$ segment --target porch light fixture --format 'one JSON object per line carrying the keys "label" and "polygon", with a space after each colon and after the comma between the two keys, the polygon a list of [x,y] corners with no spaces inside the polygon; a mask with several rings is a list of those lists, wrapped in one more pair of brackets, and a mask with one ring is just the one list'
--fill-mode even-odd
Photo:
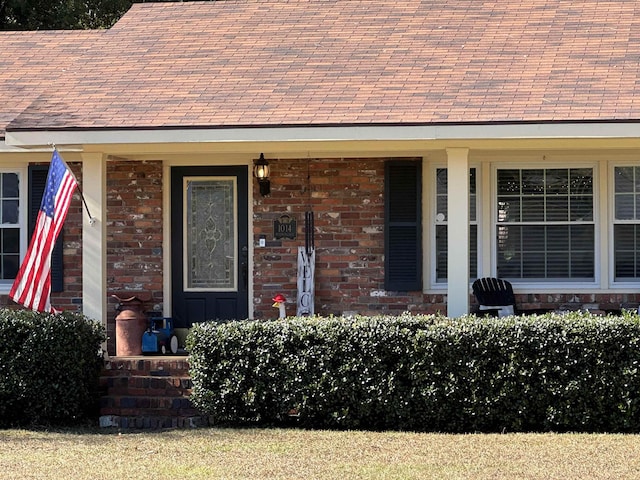
{"label": "porch light fixture", "polygon": [[263,197],[270,194],[270,182],[269,178],[270,170],[269,164],[265,158],[263,153],[261,153],[259,158],[256,162],[254,168],[254,175],[258,180],[260,189],[260,193]]}

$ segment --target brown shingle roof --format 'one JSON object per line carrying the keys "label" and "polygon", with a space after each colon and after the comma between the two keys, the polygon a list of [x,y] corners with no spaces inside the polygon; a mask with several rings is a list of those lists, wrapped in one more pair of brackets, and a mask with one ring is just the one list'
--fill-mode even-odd
{"label": "brown shingle roof", "polygon": [[155,3],[136,4],[113,28],[92,40],[79,65],[75,49],[63,50],[54,67],[67,66],[74,70],[56,79],[55,87],[43,91],[10,125],[8,129],[73,128],[190,127],[339,124],[628,120],[640,118],[640,3],[636,0],[504,0],[484,3],[476,0],[227,0],[214,2]]}
{"label": "brown shingle roof", "polygon": [[5,126],[42,94],[46,95],[67,72],[80,69],[80,59],[87,49],[91,47],[102,32],[96,31],[40,31],[36,32],[0,32],[0,98],[2,103],[0,107],[0,137]]}

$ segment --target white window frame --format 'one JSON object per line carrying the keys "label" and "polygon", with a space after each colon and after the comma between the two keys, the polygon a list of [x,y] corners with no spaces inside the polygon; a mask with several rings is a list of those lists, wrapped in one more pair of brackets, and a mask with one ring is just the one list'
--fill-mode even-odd
{"label": "white window frame", "polygon": [[[600,219],[600,186],[599,165],[598,161],[574,162],[567,159],[567,161],[545,162],[505,162],[493,163],[491,169],[491,275],[497,277],[497,242],[498,220],[497,216],[498,208],[498,195],[497,174],[498,170],[561,169],[575,169],[588,168],[593,170],[593,218],[594,236],[593,240],[594,258],[594,280],[574,281],[570,280],[536,279],[509,279],[521,292],[533,288],[537,293],[545,290],[556,291],[568,291],[575,290],[579,291],[590,288],[598,287],[600,280],[600,237],[599,233]],[[542,226],[547,222],[541,222]]]}
{"label": "white window frame", "polygon": [[[29,181],[28,174],[28,168],[22,165],[13,167],[6,165],[0,168],[0,173],[14,173],[18,175],[19,179],[19,202],[18,225],[12,224],[6,226],[12,228],[17,226],[20,230],[20,262],[22,262],[26,253],[29,239],[27,238],[28,222],[28,185]],[[0,294],[7,295],[12,287],[14,280],[10,279],[0,279]],[[0,229],[4,227],[0,225]]]}
{"label": "white window frame", "polygon": [[[637,169],[637,173],[640,174],[640,161],[622,161],[620,162],[611,162],[609,165],[609,192],[608,196],[609,208],[609,220],[608,224],[609,236],[609,249],[610,267],[609,271],[611,287],[625,287],[634,286],[635,289],[640,280],[640,276],[636,277],[630,277],[617,280],[616,275],[615,226],[619,224],[636,225],[640,228],[640,219],[616,220],[616,179],[615,172],[616,168],[620,168],[631,167]],[[640,191],[636,192],[640,195]]]}
{"label": "white window frame", "polygon": [[[441,221],[437,220],[438,212],[437,172],[441,169],[448,170],[447,163],[432,163],[429,172],[428,184],[431,192],[429,209],[424,211],[429,211],[429,217],[426,222],[429,226],[429,233],[430,247],[426,250],[430,252],[430,269],[429,276],[431,288],[435,290],[445,290],[448,286],[448,281],[438,281],[437,268],[437,253],[436,249],[437,241],[436,236],[437,226],[448,224],[448,219]],[[476,275],[481,277],[482,265],[482,196],[482,169],[480,164],[470,163],[469,170],[475,169],[475,220],[469,222],[469,225],[475,225],[477,230],[476,235],[477,250],[476,253]],[[472,274],[470,278],[472,282],[474,278]]]}

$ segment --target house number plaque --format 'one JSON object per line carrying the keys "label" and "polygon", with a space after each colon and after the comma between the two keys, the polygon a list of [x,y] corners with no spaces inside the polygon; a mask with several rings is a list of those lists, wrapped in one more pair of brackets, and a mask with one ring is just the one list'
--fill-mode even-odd
{"label": "house number plaque", "polygon": [[297,235],[297,224],[296,220],[292,218],[288,215],[281,215],[279,218],[274,220],[274,239],[296,239]]}

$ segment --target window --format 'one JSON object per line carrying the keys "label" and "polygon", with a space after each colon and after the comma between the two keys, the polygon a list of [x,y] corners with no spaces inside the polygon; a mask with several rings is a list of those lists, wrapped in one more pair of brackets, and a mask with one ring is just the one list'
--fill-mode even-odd
{"label": "window", "polygon": [[421,164],[416,161],[388,161],[385,165],[385,289],[393,291],[414,291],[421,290],[422,286],[421,213]]}
{"label": "window", "polygon": [[571,281],[593,281],[595,264],[593,168],[551,168],[547,169],[497,169],[496,239],[497,245],[497,273],[499,277],[513,279]]}
{"label": "window", "polygon": [[614,243],[614,277],[615,281],[634,280],[640,277],[640,167],[625,166],[614,168],[614,223],[613,227]]}
{"label": "window", "polygon": [[[17,274],[24,254],[34,229],[46,183],[49,165],[30,165],[28,169],[0,170],[0,288],[2,292],[7,293]],[[52,253],[51,264],[51,282],[52,292],[58,292],[63,290],[64,275],[63,268],[63,232],[61,232]]]}
{"label": "window", "polygon": [[19,217],[20,209],[20,177],[18,173],[14,172],[0,172],[0,280],[12,280],[16,277],[20,264],[20,221]]}
{"label": "window", "polygon": [[[447,269],[448,241],[447,224],[449,216],[447,202],[448,202],[447,193],[447,168],[437,168],[435,177],[436,181],[435,224],[435,253],[436,257],[435,268],[435,278],[437,283],[443,283],[447,281]],[[469,186],[470,190],[469,195],[469,213],[470,223],[469,234],[470,258],[469,271],[470,279],[477,278],[478,257],[477,253],[478,249],[478,226],[476,210],[477,203],[476,182],[476,169],[471,167],[470,172]]]}

